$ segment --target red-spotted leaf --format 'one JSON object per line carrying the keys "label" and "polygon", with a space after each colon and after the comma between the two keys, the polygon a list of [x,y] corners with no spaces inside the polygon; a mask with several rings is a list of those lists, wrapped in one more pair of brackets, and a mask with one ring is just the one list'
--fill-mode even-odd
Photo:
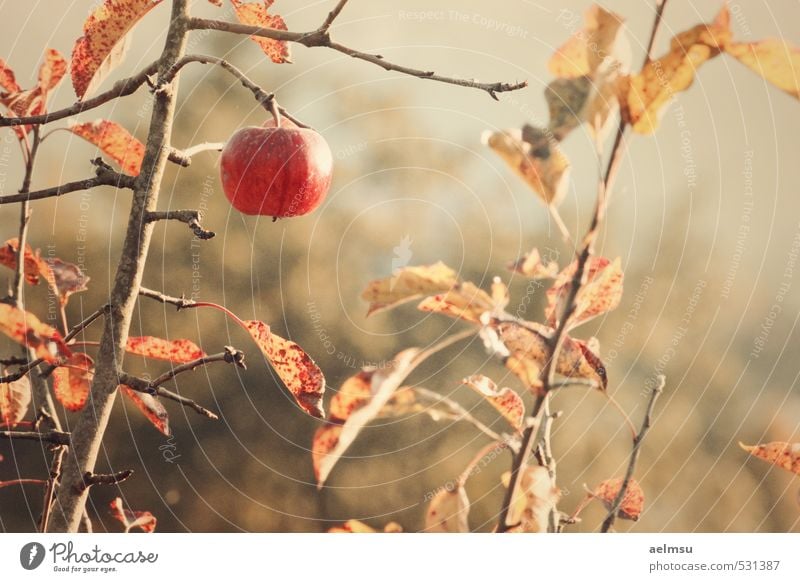
{"label": "red-spotted leaf", "polygon": [[726,52],[740,61],[757,74],[782,90],[800,100],[800,48],[782,40],[776,39],[766,39],[758,42],[744,43],[728,43],[725,47]]}
{"label": "red-spotted leaf", "polygon": [[[24,419],[31,401],[31,393],[30,382],[27,376],[23,377],[15,381],[7,383],[0,383],[0,420],[9,428],[14,426]],[[0,375],[3,375],[3,371],[0,367]]]}
{"label": "red-spotted leaf", "polygon": [[538,279],[555,278],[558,272],[558,264],[554,261],[548,261],[545,263],[538,250],[535,248],[516,261],[509,264],[508,268],[512,271],[534,279]]}
{"label": "red-spotted leaf", "polygon": [[800,443],[777,442],[749,446],[739,442],[740,447],[752,455],[776,466],[799,475],[800,475]]}
{"label": "red-spotted leaf", "polygon": [[121,497],[116,497],[110,504],[110,512],[113,518],[121,522],[125,529],[125,533],[130,532],[133,528],[138,528],[145,533],[150,533],[154,532],[157,524],[157,519],[148,511],[135,511],[124,508]]}
{"label": "red-spotted leaf", "polygon": [[321,472],[323,468],[323,462],[337,446],[342,429],[341,424],[328,424],[318,428],[313,436],[311,450],[312,458],[312,462],[315,478],[320,482]]}
{"label": "red-spotted leaf", "polygon": [[42,322],[34,315],[7,304],[0,302],[0,331],[18,343],[34,350],[36,357],[40,357],[52,363],[62,357],[69,357],[71,353],[59,332],[52,327]]}
{"label": "red-spotted leaf", "polygon": [[168,413],[157,397],[142,392],[136,391],[124,385],[120,385],[121,390],[159,431],[166,436],[171,436],[169,425]]}
{"label": "red-spotted leaf", "polygon": [[371,384],[372,376],[374,372],[370,371],[362,371],[346,380],[338,391],[335,393],[330,402],[329,409],[329,416],[332,421],[346,421],[352,413],[369,403],[372,397]]}
{"label": "red-spotted leaf", "polygon": [[218,7],[221,7],[223,3],[222,4],[222,0],[209,0],[210,3]]}
{"label": "red-spotted leaf", "polygon": [[511,389],[506,387],[499,389],[495,383],[488,377],[481,375],[473,375],[462,380],[462,383],[468,386],[477,392],[487,400],[515,429],[520,430],[522,426],[525,415],[525,408],[521,397]]}
{"label": "red-spotted leaf", "polygon": [[[506,526],[514,526],[510,531],[514,532],[535,533],[543,533],[547,532],[550,513],[560,497],[558,490],[554,485],[546,467],[526,465],[522,470],[517,489],[513,494],[506,522]],[[510,473],[504,473],[503,478],[504,483],[508,488],[510,481]]]}
{"label": "red-spotted leaf", "polygon": [[21,88],[17,82],[13,71],[2,58],[0,61],[0,85],[6,93],[11,94],[20,92]]}
{"label": "red-spotted leaf", "polygon": [[324,417],[324,412],[322,408],[322,400],[325,388],[325,379],[323,373],[310,356],[298,345],[271,332],[269,326],[260,321],[253,320],[242,322],[244,327],[250,334],[281,380],[293,396],[300,407],[311,416],[318,417]]}
{"label": "red-spotted leaf", "polygon": [[494,312],[496,308],[502,310],[502,307],[497,305],[490,295],[470,282],[463,282],[458,284],[449,291],[425,298],[418,304],[418,309],[425,312],[439,313],[474,323],[479,323],[482,314],[488,312]]}
{"label": "red-spotted leaf", "polygon": [[74,124],[67,127],[70,131],[93,144],[104,153],[114,160],[123,170],[127,174],[135,177],[139,174],[145,150],[144,145],[123,127],[114,122],[100,119],[93,122]]}
{"label": "red-spotted leaf", "polygon": [[457,273],[441,262],[430,265],[420,266],[409,266],[396,269],[390,277],[371,281],[362,294],[362,298],[370,303],[367,315],[371,315],[379,311],[391,308],[422,296],[445,292],[454,287],[458,282]]}
{"label": "red-spotted leaf", "polygon": [[44,59],[38,74],[38,85],[45,97],[46,102],[46,95],[60,83],[67,70],[67,62],[57,50],[53,49],[47,49],[45,53]]}
{"label": "red-spotted leaf", "polygon": [[[284,21],[279,15],[272,15],[267,12],[275,0],[267,0],[252,2],[243,2],[239,0],[231,0],[238,18],[243,24],[280,30],[288,30]],[[288,42],[253,36],[250,38],[258,44],[266,55],[275,63],[285,63],[290,62],[290,51]]]}
{"label": "red-spotted leaf", "polygon": [[83,27],[84,34],[76,42],[73,49],[71,64],[71,73],[73,86],[78,97],[82,99],[93,91],[123,59],[126,51],[128,34],[137,22],[162,0],[105,0],[89,16]]}
{"label": "red-spotted leaf", "polygon": [[[23,91],[17,83],[13,72],[4,62],[0,60],[0,85],[6,91],[0,94],[0,102],[17,117],[22,117],[41,114],[45,112],[49,93],[60,82],[66,71],[66,62],[56,49],[47,49],[39,71],[38,83],[34,88]],[[21,140],[31,129],[30,125],[13,127],[15,132]]]}
{"label": "red-spotted leaf", "polygon": [[[619,508],[618,517],[629,520],[638,521],[643,510],[645,498],[643,490],[640,485],[635,479],[631,479],[629,483]],[[592,495],[603,502],[607,509],[610,510],[619,492],[624,480],[620,478],[606,480],[602,482],[592,491]]]}
{"label": "red-spotted leaf", "polygon": [[53,387],[56,398],[66,408],[71,411],[77,411],[83,408],[88,398],[94,374],[94,363],[91,357],[83,353],[76,352],[53,371]]}
{"label": "red-spotted leaf", "polygon": [[[41,259],[38,252],[34,252],[30,245],[26,244],[24,251],[24,276],[25,280],[28,284],[35,285],[40,282],[40,276],[43,267]],[[16,270],[17,264],[17,254],[19,246],[17,238],[13,238],[6,241],[0,248],[0,263],[12,270]]]}
{"label": "red-spotted leaf", "polygon": [[[380,533],[380,530],[377,530],[358,520],[349,520],[340,526],[335,526],[329,529],[327,533]],[[395,522],[389,522],[384,526],[383,533],[400,533],[403,531],[402,526]]]}
{"label": "red-spotted leaf", "polygon": [[42,260],[42,275],[46,277],[52,276],[53,283],[58,293],[61,305],[66,305],[71,294],[86,291],[90,277],[86,276],[80,267],[74,264],[63,261],[56,257]]}
{"label": "red-spotted leaf", "polygon": [[470,508],[470,503],[465,490],[461,484],[457,483],[453,488],[443,488],[437,492],[430,503],[425,516],[425,533],[464,533],[469,532],[468,516]]}
{"label": "red-spotted leaf", "polygon": [[[587,266],[586,282],[582,286],[576,297],[576,307],[569,321],[568,330],[616,308],[621,301],[623,290],[623,275],[619,257],[612,262],[603,257],[592,257]],[[544,310],[549,324],[555,327],[558,323],[557,318],[563,312],[564,304],[570,291],[571,284],[578,264],[574,261],[560,273],[547,293],[548,304]]]}
{"label": "red-spotted leaf", "polygon": [[344,424],[339,427],[331,428],[324,434],[321,429],[315,437],[315,443],[319,438],[321,444],[325,440],[332,442],[335,436],[336,443],[327,449],[320,444],[315,462],[315,469],[319,489],[323,486],[330,472],[343,454],[350,446],[366,424],[378,416],[385,405],[389,402],[413,368],[414,359],[419,352],[415,347],[399,353],[395,358],[390,366],[369,372],[371,397],[369,401],[356,410],[350,411]]}
{"label": "red-spotted leaf", "polygon": [[208,355],[193,342],[187,339],[167,340],[162,338],[150,336],[128,337],[126,352],[154,359],[169,361],[173,363],[187,363]]}

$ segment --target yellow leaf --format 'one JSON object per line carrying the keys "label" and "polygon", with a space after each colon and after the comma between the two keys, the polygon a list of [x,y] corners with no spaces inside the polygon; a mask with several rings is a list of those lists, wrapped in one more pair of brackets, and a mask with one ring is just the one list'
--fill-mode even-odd
{"label": "yellow leaf", "polygon": [[800,48],[779,39],[766,39],[758,42],[746,43],[728,43],[725,47],[726,52],[737,59],[763,78],[794,97],[800,100]]}
{"label": "yellow leaf", "polygon": [[509,388],[505,387],[501,389],[488,377],[481,375],[473,375],[462,380],[462,383],[470,387],[483,397],[517,430],[521,430],[525,414],[525,408],[521,397],[515,392]]}
{"label": "yellow leaf", "polygon": [[461,484],[457,484],[452,488],[443,488],[432,498],[425,517],[425,532],[432,533],[460,533],[469,532],[468,517],[470,503],[465,490]]}
{"label": "yellow leaf", "polygon": [[[586,280],[579,290],[575,300],[576,306],[570,319],[568,328],[572,328],[591,319],[616,308],[621,301],[623,290],[623,277],[620,258],[616,259],[612,262],[603,257],[592,257],[587,266]],[[558,275],[552,286],[546,293],[548,304],[544,310],[549,324],[554,327],[558,324],[557,320],[563,310],[565,302],[569,293],[574,275],[577,268],[577,263],[573,262]]]}
{"label": "yellow leaf", "polygon": [[362,298],[370,303],[368,313],[370,315],[382,310],[391,308],[424,295],[429,295],[447,291],[458,284],[457,273],[440,261],[432,265],[403,267],[398,269],[389,277],[372,281],[368,285],[362,294]]}
{"label": "yellow leaf", "polygon": [[800,443],[793,443],[776,441],[771,443],[749,446],[739,443],[741,448],[752,455],[776,466],[799,475],[800,475]]}
{"label": "yellow leaf", "polygon": [[[511,532],[537,533],[546,533],[549,521],[549,515],[559,498],[558,490],[554,485],[547,469],[543,467],[526,465],[522,470],[517,489],[513,494],[505,525],[512,526]],[[510,474],[506,473],[502,478],[507,488],[510,481]]]}

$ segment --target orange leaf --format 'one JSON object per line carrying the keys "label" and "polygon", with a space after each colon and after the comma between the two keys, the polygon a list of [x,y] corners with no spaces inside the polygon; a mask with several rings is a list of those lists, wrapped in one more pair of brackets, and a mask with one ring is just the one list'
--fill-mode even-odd
{"label": "orange leaf", "polygon": [[479,323],[481,315],[488,311],[495,311],[495,302],[487,293],[470,282],[464,282],[458,284],[452,289],[443,294],[439,294],[423,299],[418,306],[419,311],[439,313],[474,323]]}
{"label": "orange leaf", "polygon": [[125,128],[114,122],[101,119],[97,121],[70,125],[68,129],[75,134],[95,145],[104,153],[113,159],[122,168],[124,172],[132,176],[137,176],[140,171],[145,149],[143,144],[128,132]]}
{"label": "orange leaf", "polygon": [[47,49],[45,55],[44,60],[40,67],[38,75],[38,85],[45,96],[60,83],[67,70],[67,62],[57,50],[53,49]]}
{"label": "orange leaf", "polygon": [[242,322],[243,326],[248,331],[283,383],[294,397],[298,405],[311,416],[324,417],[322,406],[322,399],[325,388],[325,379],[323,373],[308,354],[298,345],[271,332],[269,326],[260,321],[251,320]]}
{"label": "orange leaf", "polygon": [[[40,274],[43,268],[42,263],[43,262],[38,253],[34,253],[30,245],[26,244],[24,251],[24,276],[25,280],[28,284],[35,285],[40,282]],[[17,238],[13,238],[6,241],[0,249],[0,263],[12,270],[16,270],[17,266],[17,254],[19,246]]]}
{"label": "orange leaf", "polygon": [[[629,520],[638,521],[644,506],[644,493],[640,485],[635,479],[631,479],[621,504],[619,508],[618,517]],[[610,510],[619,492],[624,480],[620,478],[606,480],[602,482],[596,487],[592,493],[593,496],[601,500],[608,510]]]}
{"label": "orange leaf", "polygon": [[122,391],[157,429],[163,434],[167,436],[171,435],[167,411],[158,399],[152,395],[134,390],[124,385],[119,385]]}
{"label": "orange leaf", "polygon": [[137,22],[162,0],[104,0],[103,4],[94,9],[85,22],[83,29],[84,35],[77,40],[73,49],[71,64],[71,71],[73,86],[77,95],[81,99],[93,91],[122,60],[126,49],[128,34]]}
{"label": "orange leaf", "polygon": [[329,406],[329,415],[331,420],[344,422],[354,412],[369,403],[372,397],[371,387],[372,371],[362,371],[346,380],[341,387],[334,395],[331,400]]}
{"label": "orange leaf", "polygon": [[[239,0],[231,0],[238,18],[243,24],[280,30],[287,30],[286,24],[280,16],[267,14],[274,0],[265,0],[261,2],[252,2],[246,3]],[[270,39],[262,37],[252,36],[251,39],[259,45],[263,51],[273,62],[278,64],[290,62],[290,51],[288,42]]]}
{"label": "orange leaf", "polygon": [[[522,470],[517,489],[513,494],[506,522],[510,526],[515,526],[510,531],[514,532],[537,533],[543,533],[547,532],[550,513],[559,498],[559,491],[554,485],[546,467],[526,465]],[[503,478],[504,483],[508,488],[510,481],[510,473],[504,473]]]}
{"label": "orange leaf", "polygon": [[362,298],[370,303],[367,315],[371,315],[379,311],[391,308],[419,297],[447,291],[454,287],[458,282],[457,273],[440,261],[432,265],[420,266],[411,266],[395,269],[391,277],[371,281],[362,294]]}
{"label": "orange leaf", "polygon": [[129,337],[126,346],[126,351],[138,355],[154,359],[169,361],[173,363],[186,363],[208,355],[190,340],[186,339],[168,340],[157,337],[149,336],[140,336],[138,337]]}
{"label": "orange leaf", "polygon": [[520,430],[522,426],[525,415],[525,408],[521,397],[511,389],[506,387],[499,389],[495,383],[488,377],[481,375],[473,375],[462,380],[462,383],[473,389],[486,399],[515,429]]}
{"label": "orange leaf", "polygon": [[329,424],[320,427],[316,430],[313,437],[311,450],[313,466],[315,477],[319,483],[320,480],[323,462],[336,447],[342,430],[342,426],[337,424]]}
{"label": "orange leaf", "polygon": [[[372,396],[369,402],[349,414],[343,425],[320,429],[315,436],[315,444],[319,438],[320,445],[314,463],[319,489],[323,486],[332,469],[366,424],[378,416],[383,408],[392,398],[413,367],[414,359],[420,350],[412,348],[399,353],[390,366],[370,372],[370,392]],[[322,447],[323,442],[329,443]]]}
{"label": "orange leaf", "polygon": [[[22,421],[26,414],[31,400],[31,393],[30,382],[27,376],[23,377],[15,381],[7,383],[0,383],[0,419],[9,429]],[[0,367],[0,375],[3,375],[3,371]]]}
{"label": "orange leaf", "polygon": [[[334,526],[327,531],[330,533],[379,533],[379,531],[358,520],[349,520],[340,526]],[[384,526],[383,533],[399,533],[403,531],[401,526],[395,522],[389,522]]]}
{"label": "orange leaf", "polygon": [[470,503],[465,490],[461,484],[457,484],[454,488],[442,488],[432,499],[426,513],[425,520],[425,532],[432,533],[464,533],[469,532],[468,515],[470,508]]}
{"label": "orange leaf", "polygon": [[94,363],[91,357],[83,353],[76,352],[53,371],[53,389],[56,397],[69,411],[77,411],[83,408],[88,398],[94,374]]}
{"label": "orange leaf", "polygon": [[0,302],[0,331],[15,341],[34,350],[36,357],[40,357],[51,363],[55,362],[59,357],[69,357],[71,352],[58,331],[52,327],[39,321],[37,317],[32,314],[7,304]]}
{"label": "orange leaf", "polygon": [[752,455],[774,465],[791,472],[800,475],[800,443],[793,443],[776,441],[769,443],[750,446],[739,443],[740,447]]}
{"label": "orange leaf", "polygon": [[534,279],[555,278],[558,272],[558,264],[554,261],[549,261],[545,264],[538,250],[535,248],[516,261],[509,264],[508,268],[512,271]]}
{"label": "orange leaf", "polygon": [[0,86],[9,94],[17,93],[21,91],[21,87],[17,83],[14,72],[3,59],[0,59]]}
{"label": "orange leaf", "polygon": [[150,533],[154,532],[157,524],[157,519],[148,511],[134,511],[124,508],[121,497],[116,497],[110,504],[110,512],[113,518],[121,522],[125,528],[125,534],[134,528],[138,528],[146,533]]}
{"label": "orange leaf", "polygon": [[[619,258],[611,262],[603,257],[592,257],[587,266],[586,281],[579,291],[576,297],[576,307],[569,322],[568,330],[591,319],[616,308],[621,301],[623,289],[623,275]],[[560,273],[547,293],[548,304],[544,310],[549,324],[554,327],[558,324],[557,317],[563,310],[577,266],[577,262],[573,262]]]}
{"label": "orange leaf", "polygon": [[768,81],[795,98],[800,99],[800,48],[782,40],[776,39],[766,39],[758,42],[746,43],[728,43],[725,47],[725,51]]}

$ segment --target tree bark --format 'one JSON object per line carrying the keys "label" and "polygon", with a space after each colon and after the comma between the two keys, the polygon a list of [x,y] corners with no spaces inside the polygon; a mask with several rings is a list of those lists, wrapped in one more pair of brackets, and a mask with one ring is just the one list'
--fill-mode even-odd
{"label": "tree bark", "polygon": [[[155,210],[160,186],[168,156],[178,82],[176,78],[155,92],[153,109],[141,174],[135,179],[132,205],[122,251],[114,281],[96,363],[95,375],[89,401],[81,412],[72,432],[72,443],[65,461],[63,475],[48,527],[48,532],[77,532],[89,489],[82,487],[84,474],[93,471],[116,395],[119,375],[134,307],[140,285],[154,224],[145,220],[147,212]],[[187,0],[173,0],[171,18],[164,50],[159,61],[159,80],[184,55],[188,28]]]}

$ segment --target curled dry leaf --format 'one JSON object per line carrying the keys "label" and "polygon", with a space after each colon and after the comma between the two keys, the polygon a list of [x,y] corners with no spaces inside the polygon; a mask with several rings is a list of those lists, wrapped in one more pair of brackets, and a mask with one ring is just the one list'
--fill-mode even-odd
{"label": "curled dry leaf", "polygon": [[488,377],[481,375],[473,375],[462,380],[462,383],[468,386],[477,392],[482,396],[517,430],[521,430],[525,414],[525,408],[521,397],[511,389],[506,387],[499,389],[495,383]]}
{"label": "curled dry leaf", "polygon": [[424,299],[418,304],[418,309],[425,312],[439,313],[474,323],[479,323],[482,314],[488,312],[494,312],[496,307],[494,299],[484,291],[470,282],[461,282],[447,292],[431,296]]}
{"label": "curled dry leaf", "polygon": [[48,270],[48,274],[42,273],[45,277],[52,277],[52,283],[55,287],[58,293],[61,305],[66,305],[69,299],[70,295],[87,290],[90,277],[86,276],[80,267],[72,263],[66,262],[56,257],[50,258],[44,259],[45,266]]}
{"label": "curled dry leaf", "polygon": [[50,363],[54,363],[61,357],[67,358],[72,354],[59,332],[54,328],[42,322],[32,314],[5,303],[0,303],[0,331],[18,343],[34,350],[36,357],[41,358]]}
{"label": "curled dry leaf", "polygon": [[538,250],[535,248],[516,261],[509,264],[508,268],[512,271],[534,279],[538,279],[555,278],[558,272],[558,264],[554,261],[544,262]]}
{"label": "curled dry leaf", "polygon": [[110,504],[110,512],[113,518],[121,522],[125,528],[125,533],[130,532],[133,528],[138,528],[145,533],[154,533],[157,523],[157,519],[148,511],[136,511],[125,509],[121,498],[117,496]]}
{"label": "curled dry leaf", "polygon": [[793,443],[776,441],[768,443],[751,446],[739,443],[740,447],[752,455],[776,466],[799,475],[800,475],[800,443]]}
{"label": "curled dry leaf", "polygon": [[[559,493],[552,480],[547,469],[543,467],[527,465],[522,471],[522,475],[518,481],[517,489],[512,496],[506,521],[506,525],[510,527],[510,532],[539,533],[546,533],[548,527],[549,515],[559,498]],[[508,488],[510,481],[510,473],[504,473],[503,478],[504,485]]]}
{"label": "curled dry leaf", "polygon": [[[351,410],[342,403],[336,405],[337,414],[346,411],[348,415],[343,425],[334,424],[322,427],[316,432],[312,449],[312,455],[319,489],[323,486],[332,469],[366,424],[378,416],[385,405],[389,402],[413,368],[414,359],[419,352],[418,348],[410,348],[399,353],[389,366],[369,372],[369,391],[371,395],[369,401],[356,410]],[[353,386],[358,388],[353,393],[363,393],[363,387],[355,383],[361,380],[355,380]]]}
{"label": "curled dry leaf", "polygon": [[643,134],[653,133],[658,126],[661,118],[675,95],[691,86],[697,68],[710,59],[720,54],[731,39],[730,16],[725,5],[712,23],[698,25],[673,37],[669,51],[665,56],[647,63],[639,74],[620,80],[619,89],[623,115],[636,132]]}
{"label": "curled dry leaf", "polygon": [[126,352],[154,359],[169,361],[173,363],[187,363],[208,355],[193,342],[187,339],[167,340],[162,338],[150,336],[140,336],[136,337],[129,337],[126,346]]}
{"label": "curled dry leaf", "polygon": [[[334,526],[327,531],[330,533],[379,533],[379,531],[358,520],[349,520],[340,526]],[[395,522],[389,522],[384,526],[383,533],[400,533],[403,531],[402,526]]]}
{"label": "curled dry leaf", "polygon": [[513,171],[517,173],[545,204],[557,206],[565,195],[568,187],[570,163],[558,145],[556,137],[550,132],[531,126],[525,126],[522,130],[514,129],[492,132],[485,132],[482,137],[482,142],[500,156]]}
{"label": "curled dry leaf", "polygon": [[[38,252],[34,252],[30,245],[26,244],[24,251],[24,277],[27,284],[36,285],[40,282],[40,276],[42,268],[42,261]],[[12,270],[16,270],[17,264],[17,254],[19,246],[17,238],[13,238],[6,241],[0,248],[0,264],[7,267]]]}
{"label": "curled dry leaf", "polygon": [[72,124],[67,128],[73,133],[93,144],[104,153],[114,160],[123,170],[128,175],[135,176],[139,174],[144,155],[145,148],[143,144],[133,136],[123,127],[115,122],[99,119],[92,122]]}
{"label": "curled dry leaf", "polygon": [[167,411],[158,399],[154,396],[134,390],[124,385],[119,385],[120,389],[158,430],[166,436],[170,436],[169,420]]}
{"label": "curled dry leaf", "polygon": [[[282,16],[268,14],[268,11],[275,0],[265,0],[253,2],[243,2],[239,0],[231,0],[238,18],[243,24],[280,30],[288,30]],[[273,62],[278,64],[290,62],[290,51],[288,42],[254,36],[250,38],[259,45],[263,51]]]}
{"label": "curled dry leaf", "polygon": [[725,51],[775,86],[796,98],[800,100],[800,48],[780,39],[766,39],[758,42],[740,43],[729,43],[725,45]]}
{"label": "curled dry leaf", "polygon": [[122,62],[127,48],[128,33],[152,8],[159,4],[162,0],[105,0],[92,11],[84,24],[83,34],[74,45],[71,62],[71,73],[73,86],[78,97],[82,99],[92,93],[114,68]]}
{"label": "curled dry leaf", "polygon": [[[603,257],[591,257],[585,275],[585,282],[577,293],[575,300],[575,309],[571,316],[567,329],[573,328],[617,307],[621,301],[623,290],[623,277],[620,258],[616,259],[612,262]],[[550,289],[546,292],[547,302],[545,313],[549,325],[554,327],[558,325],[558,316],[563,312],[564,304],[569,294],[573,278],[578,264],[574,262],[559,273]]]}
{"label": "curled dry leaf", "polygon": [[56,368],[53,373],[53,388],[56,399],[70,411],[77,411],[83,408],[88,398],[94,374],[94,363],[91,357],[83,353],[76,352]]}
{"label": "curled dry leaf", "polygon": [[[619,508],[618,517],[629,520],[638,521],[643,510],[645,498],[643,490],[640,485],[635,479],[630,479],[628,486]],[[610,510],[619,492],[623,482],[623,478],[616,478],[603,481],[591,492],[592,496],[602,501],[608,511]]]}
{"label": "curled dry leaf", "polygon": [[[524,372],[513,370],[521,377],[531,373],[532,367],[542,369],[550,355],[549,339],[555,331],[551,328],[534,322],[515,322],[501,321],[492,323],[500,340],[505,346],[515,362]],[[586,342],[565,336],[556,365],[556,372],[562,376],[587,379],[597,382],[598,388],[605,390],[607,383],[606,368],[598,356],[590,350]]]}
{"label": "curled dry leaf", "polygon": [[458,283],[457,273],[441,262],[430,265],[422,266],[411,266],[395,269],[391,277],[371,281],[362,294],[362,298],[369,302],[368,316],[382,310],[391,308],[419,297],[448,291]]}
{"label": "curled dry leaf", "polygon": [[[16,81],[13,71],[6,65],[4,61],[0,60],[0,85],[6,91],[0,94],[0,102],[16,116],[20,117],[41,114],[46,111],[49,94],[58,84],[64,76],[67,67],[66,62],[58,51],[54,49],[47,49],[38,73],[38,83],[34,88],[23,91]],[[21,140],[31,129],[30,125],[14,127],[14,131]]]}
{"label": "curled dry leaf", "polygon": [[443,488],[438,491],[431,501],[427,510],[425,518],[425,533],[464,533],[469,532],[468,518],[470,503],[465,490],[461,484],[456,484],[454,488]]}
{"label": "curled dry leaf", "polygon": [[[0,421],[9,428],[11,428],[23,420],[28,410],[31,400],[31,393],[30,382],[27,376],[24,376],[15,381],[7,383],[0,383]],[[0,377],[4,374],[2,368],[0,368]]]}
{"label": "curled dry leaf", "polygon": [[310,356],[298,345],[271,332],[269,326],[259,320],[242,321],[243,326],[250,334],[281,380],[293,396],[298,405],[307,413],[315,417],[324,417],[324,412],[322,408],[322,400],[325,388],[325,379],[323,373]]}

